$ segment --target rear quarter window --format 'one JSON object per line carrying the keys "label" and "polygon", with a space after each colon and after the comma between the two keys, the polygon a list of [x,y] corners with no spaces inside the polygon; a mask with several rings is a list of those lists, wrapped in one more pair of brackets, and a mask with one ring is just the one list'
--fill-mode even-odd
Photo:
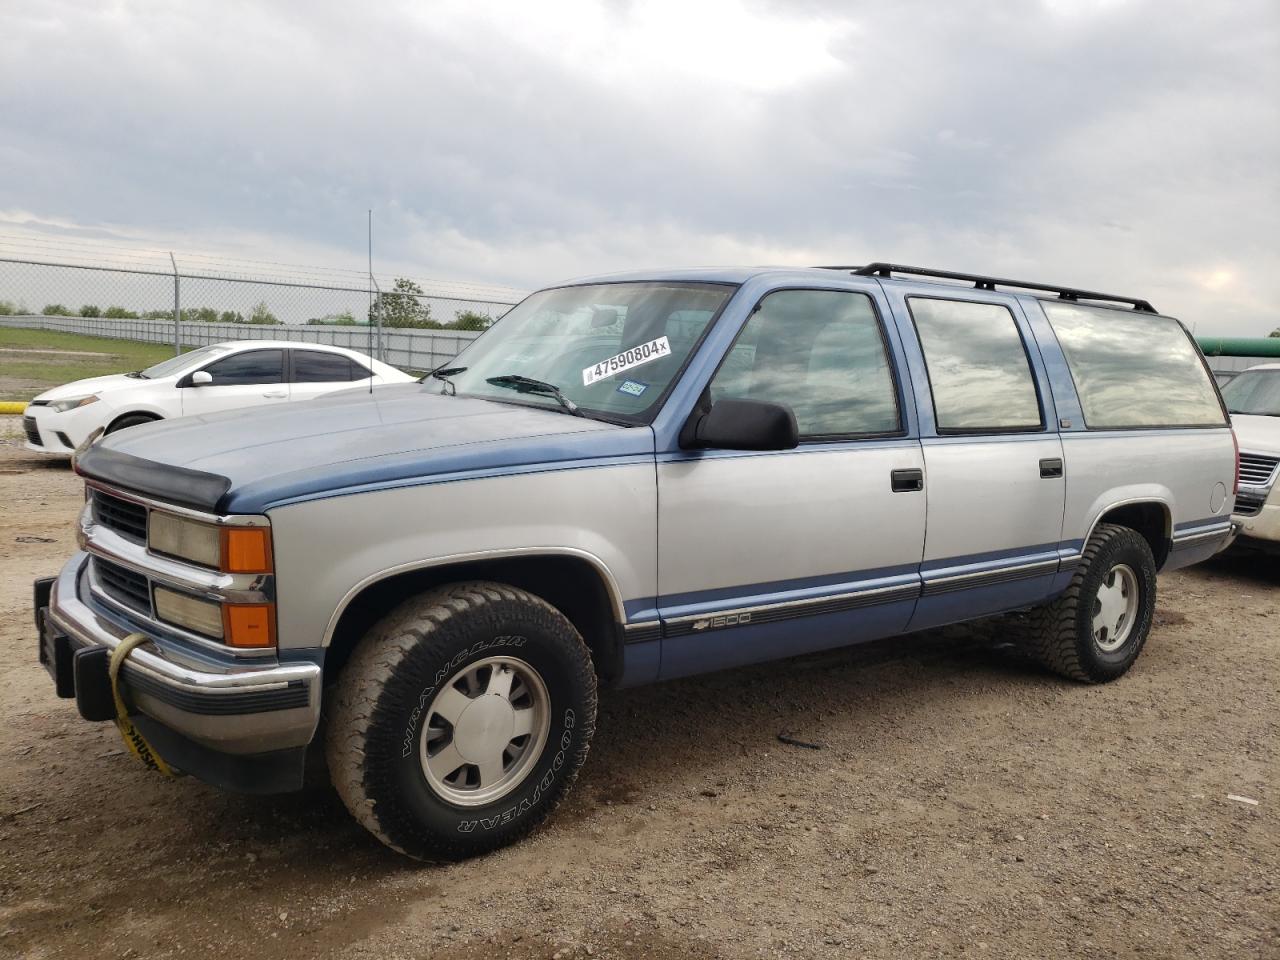
{"label": "rear quarter window", "polygon": [[1043,302],[1043,307],[1066,358],[1082,405],[1086,426],[1095,429],[1139,427],[1204,427],[1225,425],[1226,420],[1214,384],[1187,332],[1173,319],[1150,314],[1074,304]]}

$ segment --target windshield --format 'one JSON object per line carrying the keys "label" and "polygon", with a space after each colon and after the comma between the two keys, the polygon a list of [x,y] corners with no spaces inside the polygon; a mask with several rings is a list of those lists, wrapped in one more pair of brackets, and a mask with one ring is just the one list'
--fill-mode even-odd
{"label": "windshield", "polygon": [[199,365],[228,350],[225,345],[209,345],[174,357],[156,364],[141,371],[142,375],[149,379],[161,378],[176,374],[190,367]]}
{"label": "windshield", "polygon": [[[736,289],[723,284],[640,282],[565,287],[537,292],[521,302],[448,365],[440,391],[568,410],[546,386],[554,388],[584,415],[628,423],[646,423],[712,320]],[[515,377],[543,382],[536,390],[511,380]]]}
{"label": "windshield", "polygon": [[1230,413],[1252,415],[1280,416],[1280,369],[1244,371],[1221,388],[1222,395]]}

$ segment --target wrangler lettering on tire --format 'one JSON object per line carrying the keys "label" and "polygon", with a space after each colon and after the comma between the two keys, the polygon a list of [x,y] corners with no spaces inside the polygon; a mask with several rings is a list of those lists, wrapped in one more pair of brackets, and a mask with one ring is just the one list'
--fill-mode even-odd
{"label": "wrangler lettering on tire", "polygon": [[506,845],[533,829],[559,804],[585,760],[596,718],[596,680],[589,652],[576,630],[562,614],[530,593],[497,583],[471,582],[436,588],[406,602],[369,631],[340,677],[326,731],[327,757],[335,787],[354,817],[389,846],[420,859],[459,859]]}

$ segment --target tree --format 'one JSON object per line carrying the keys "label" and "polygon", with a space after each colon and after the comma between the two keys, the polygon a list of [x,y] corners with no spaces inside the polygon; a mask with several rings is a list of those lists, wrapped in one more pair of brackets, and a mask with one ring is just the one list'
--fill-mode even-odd
{"label": "tree", "polygon": [[218,317],[217,313],[212,307],[203,307],[199,308],[193,308],[182,311],[182,318],[183,322],[212,323],[217,321]]}
{"label": "tree", "polygon": [[254,308],[247,322],[254,325],[277,325],[282,322],[269,310],[265,301],[260,301]]}
{"label": "tree", "polygon": [[239,311],[225,311],[218,316],[218,322],[224,324],[240,324],[246,322],[244,317]]}
{"label": "tree", "polygon": [[404,278],[397,278],[392,292],[381,295],[370,312],[370,323],[377,323],[377,308],[381,306],[383,326],[395,328],[440,328],[441,324],[432,320],[430,306],[418,299],[424,295],[423,289],[411,280]]}
{"label": "tree", "polygon": [[82,317],[91,318],[96,318],[101,316],[101,310],[95,305],[82,305],[78,314]]}
{"label": "tree", "polygon": [[356,321],[351,310],[346,310],[339,313],[333,314],[329,314],[316,318],[310,318],[305,322],[309,325],[341,325],[345,326],[356,325]]}
{"label": "tree", "polygon": [[120,319],[134,319],[138,318],[138,314],[119,306],[111,306],[106,309],[103,316],[107,318]]}
{"label": "tree", "polygon": [[1280,338],[1280,327],[1278,327],[1269,334],[1269,338]]}
{"label": "tree", "polygon": [[20,312],[17,307],[12,301],[4,300],[0,300],[0,316],[11,316]]}
{"label": "tree", "polygon": [[454,322],[448,324],[448,328],[465,331],[484,331],[492,322],[491,318],[472,310],[464,310],[456,313]]}
{"label": "tree", "polygon": [[56,316],[69,317],[74,315],[72,311],[62,304],[47,304],[42,311],[42,315],[47,316]]}

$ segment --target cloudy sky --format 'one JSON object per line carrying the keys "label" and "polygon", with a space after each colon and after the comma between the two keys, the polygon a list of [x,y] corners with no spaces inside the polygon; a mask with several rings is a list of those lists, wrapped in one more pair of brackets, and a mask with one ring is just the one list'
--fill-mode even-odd
{"label": "cloudy sky", "polygon": [[81,251],[105,259],[147,249],[361,270],[365,258],[365,210],[373,208],[379,271],[530,287],[588,273],[660,265],[901,261],[1060,282],[1144,296],[1207,333],[1261,335],[1280,325],[1280,4],[1273,0],[993,0],[982,2],[698,0],[346,3],[145,2],[2,0],[0,13],[0,238],[6,251]]}

